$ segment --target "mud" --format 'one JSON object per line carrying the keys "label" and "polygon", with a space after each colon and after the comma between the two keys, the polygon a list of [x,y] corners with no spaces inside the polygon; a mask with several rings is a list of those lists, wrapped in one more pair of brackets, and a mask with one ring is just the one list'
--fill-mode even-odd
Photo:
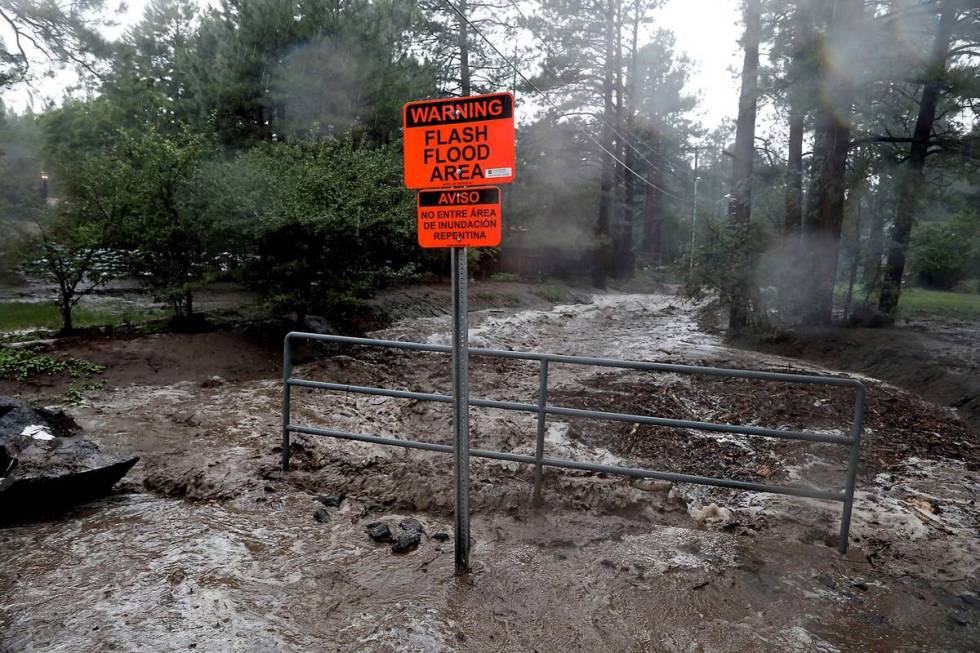
{"label": "mud", "polygon": [[[213,377],[234,382],[273,377],[281,373],[281,352],[275,339],[264,340],[246,337],[231,331],[189,335],[168,333],[139,336],[132,335],[61,339],[40,351],[59,358],[80,358],[107,366],[105,373],[89,379],[110,388],[136,385],[156,387],[184,382],[202,383]],[[40,395],[52,400],[79,381],[63,376],[32,376],[27,383],[0,378],[0,393],[33,397]]]}
{"label": "mud", "polygon": [[[870,381],[870,406],[849,555],[841,558],[835,551],[840,505],[764,494],[635,481],[584,472],[547,470],[544,510],[530,509],[531,472],[525,465],[480,459],[473,461],[474,571],[468,578],[453,578],[453,543],[434,536],[452,532],[450,458],[445,455],[303,436],[294,436],[291,473],[278,472],[279,382],[256,377],[115,385],[96,392],[70,413],[107,453],[133,453],[142,458],[117,494],[57,522],[0,530],[0,651],[44,650],[373,651],[623,650],[628,651],[968,651],[980,640],[977,441],[951,413],[885,384]],[[487,310],[472,314],[471,342],[481,346],[780,370],[822,371],[799,361],[729,348],[697,325],[698,308],[670,295],[607,295],[587,304],[523,310]],[[551,375],[552,403],[838,432],[847,421],[845,404],[830,391],[555,365]],[[797,484],[837,485],[845,466],[837,447],[653,428],[623,429],[591,420],[549,420],[546,454]],[[450,412],[446,405],[336,393],[295,392],[294,423],[449,443]],[[296,368],[306,378],[445,392],[450,386],[446,356],[354,350]],[[526,363],[472,359],[472,395],[533,402],[537,389],[536,368]],[[473,446],[532,453],[534,416],[475,408],[471,417]],[[417,549],[399,556],[369,538],[365,526],[378,520],[396,524],[416,518],[426,530]],[[450,323],[445,315],[415,315],[376,335],[445,343]],[[348,496],[322,520],[316,495]]]}

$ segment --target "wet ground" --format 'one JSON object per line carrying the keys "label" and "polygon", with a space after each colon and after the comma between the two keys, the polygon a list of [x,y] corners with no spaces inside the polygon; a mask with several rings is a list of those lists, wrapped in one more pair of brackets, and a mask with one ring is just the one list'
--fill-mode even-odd
{"label": "wet ground", "polygon": [[[226,378],[203,377],[208,351],[187,349],[201,375],[120,376],[71,413],[104,451],[143,457],[117,493],[60,521],[0,530],[0,651],[309,651],[560,651],[969,651],[980,641],[977,438],[950,412],[888,385],[869,380],[870,400],[849,555],[835,552],[840,505],[818,501],[556,470],[546,472],[544,509],[530,508],[531,472],[525,465],[480,459],[473,461],[473,572],[467,579],[453,576],[450,459],[442,454],[302,436],[294,437],[292,472],[278,472],[280,385],[259,352],[229,368],[226,349],[211,344]],[[789,359],[730,348],[697,326],[698,308],[669,295],[598,295],[593,303],[524,311],[492,310],[472,314],[471,342],[477,346],[790,371],[820,371]],[[552,404],[842,433],[849,419],[849,396],[811,388],[555,365],[551,374]],[[548,422],[547,455],[786,484],[840,486],[845,452],[833,446],[556,418]],[[375,397],[295,391],[294,423],[449,443],[449,406]],[[443,392],[450,388],[446,356],[352,350],[296,368],[306,378]],[[535,366],[474,358],[471,369],[472,395],[533,402],[538,388]],[[473,446],[525,453],[533,452],[534,416],[474,408],[471,418]],[[396,530],[411,517],[427,530],[417,550],[399,556],[366,537],[365,525],[381,520]],[[448,317],[406,317],[380,337],[446,343]],[[152,347],[136,340],[130,365],[138,365],[140,346],[181,359],[181,342],[162,335]],[[340,506],[318,511],[317,495],[346,494]],[[268,373],[245,373],[252,361]]]}

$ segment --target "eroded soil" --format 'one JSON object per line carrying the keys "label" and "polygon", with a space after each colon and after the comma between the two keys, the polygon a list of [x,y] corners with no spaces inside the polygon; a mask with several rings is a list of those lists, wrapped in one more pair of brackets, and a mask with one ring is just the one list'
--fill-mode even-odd
{"label": "eroded soil", "polygon": [[[954,408],[976,435],[980,432],[980,322],[952,318],[918,317],[911,320],[904,320],[900,326],[876,329],[866,328],[803,328],[764,340],[743,341],[738,344],[769,353],[808,359],[833,368],[866,374],[895,384],[931,401]],[[709,328],[716,319],[710,311],[702,320]]]}
{"label": "eroded soil", "polygon": [[[291,472],[279,472],[280,383],[258,353],[259,371],[195,376],[122,374],[70,412],[103,450],[143,457],[117,493],[60,521],[0,530],[0,651],[205,650],[209,651],[406,650],[816,651],[973,650],[980,637],[977,441],[953,413],[891,386],[869,379],[869,405],[849,555],[835,552],[840,504],[779,496],[547,469],[543,510],[530,508],[531,470],[513,462],[473,460],[473,574],[453,577],[452,509],[452,460],[444,454],[294,435]],[[669,295],[596,295],[594,303],[527,310],[485,310],[471,315],[471,342],[477,346],[788,371],[827,372],[789,359],[730,348],[697,325],[698,308]],[[844,434],[850,419],[849,395],[812,387],[554,365],[551,370],[550,404]],[[841,487],[847,450],[836,446],[554,417],[547,422],[546,455],[780,484]],[[293,423],[447,443],[451,441],[449,406],[379,397],[294,390]],[[303,378],[446,393],[450,385],[446,356],[352,349],[296,368]],[[528,363],[473,358],[471,395],[535,402],[538,370]],[[531,454],[534,447],[535,415],[473,408],[472,446]],[[405,518],[419,519],[427,532],[417,550],[399,556],[366,537],[365,524],[383,520],[395,530]],[[380,337],[446,343],[448,317],[412,311]],[[182,360],[182,342],[133,340],[129,370],[138,369],[140,346]],[[193,345],[185,352],[197,369],[228,352],[212,345],[212,354]],[[345,500],[315,521],[316,495],[345,494]]]}

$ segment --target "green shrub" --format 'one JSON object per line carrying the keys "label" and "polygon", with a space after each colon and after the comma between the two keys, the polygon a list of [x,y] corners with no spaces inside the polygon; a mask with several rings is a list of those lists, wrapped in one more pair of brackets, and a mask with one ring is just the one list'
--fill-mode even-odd
{"label": "green shrub", "polygon": [[939,224],[927,223],[917,225],[912,238],[910,262],[916,281],[926,287],[945,290],[954,287],[965,275],[970,243],[948,224]]}
{"label": "green shrub", "polygon": [[974,294],[980,294],[980,279],[976,278],[971,279],[967,279],[960,282],[953,288],[954,291],[959,293]]}
{"label": "green shrub", "polygon": [[217,193],[226,198],[214,219],[235,222],[229,229],[243,234],[242,248],[248,252],[243,278],[276,311],[306,313],[341,310],[358,305],[375,288],[414,277],[419,272],[422,252],[415,242],[415,195],[402,186],[400,154],[393,148],[368,149],[356,147],[350,140],[268,142],[241,154],[212,179],[223,186]]}
{"label": "green shrub", "polygon": [[41,375],[54,376],[66,376],[73,379],[83,377],[88,377],[103,373],[106,369],[104,365],[82,359],[57,359],[49,356],[36,353],[26,348],[0,348],[0,378],[10,379],[20,382],[25,381],[32,377]]}

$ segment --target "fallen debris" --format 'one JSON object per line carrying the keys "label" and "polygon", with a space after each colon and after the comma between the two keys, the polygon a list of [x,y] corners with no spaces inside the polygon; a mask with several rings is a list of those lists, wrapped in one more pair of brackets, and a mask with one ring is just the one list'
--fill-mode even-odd
{"label": "fallen debris", "polygon": [[52,440],[54,437],[48,430],[46,426],[36,424],[25,427],[21,434],[23,436],[32,438],[38,440]]}
{"label": "fallen debris", "polygon": [[703,522],[712,521],[721,521],[726,522],[732,519],[732,512],[729,508],[719,507],[716,503],[712,503],[700,509],[692,511],[691,515],[695,520]]}

